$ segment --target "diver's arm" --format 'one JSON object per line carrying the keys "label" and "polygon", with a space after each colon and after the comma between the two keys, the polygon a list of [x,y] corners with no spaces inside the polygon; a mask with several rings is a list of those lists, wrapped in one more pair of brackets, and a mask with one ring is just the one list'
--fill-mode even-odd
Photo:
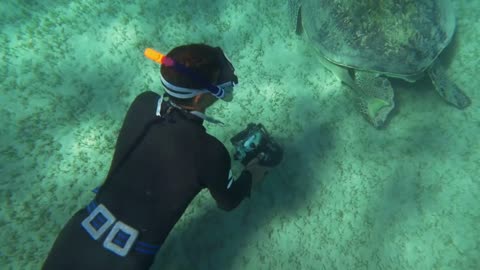
{"label": "diver's arm", "polygon": [[208,170],[208,177],[207,175],[203,177],[203,183],[209,190],[212,196],[216,201],[219,208],[226,211],[230,211],[237,207],[245,197],[249,197],[252,186],[252,172],[243,169],[237,179],[233,174],[231,166],[231,159],[227,151],[222,144],[216,155],[209,163],[211,167]]}
{"label": "diver's arm", "polygon": [[249,162],[245,168],[245,170],[251,173],[252,177],[252,189],[256,188],[263,180],[268,173],[271,168],[269,167],[263,166],[259,164],[260,161],[262,157],[258,156]]}

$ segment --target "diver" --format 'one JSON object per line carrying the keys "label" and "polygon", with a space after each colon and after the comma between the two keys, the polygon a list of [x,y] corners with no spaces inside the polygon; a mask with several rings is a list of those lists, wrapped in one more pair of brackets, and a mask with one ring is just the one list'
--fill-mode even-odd
{"label": "diver", "polygon": [[84,208],[75,213],[59,233],[44,264],[42,269],[96,270],[115,269],[148,269],[153,264],[155,255],[176,223],[194,198],[202,189],[207,188],[220,209],[229,211],[237,207],[243,199],[250,196],[251,189],[264,178],[270,167],[260,165],[260,156],[251,160],[236,179],[232,173],[230,156],[225,146],[216,138],[206,132],[203,122],[221,123],[212,117],[205,114],[206,110],[218,100],[231,101],[233,97],[233,88],[238,82],[233,65],[220,48],[202,44],[191,44],[174,48],[165,56],[151,49],[145,50],[145,56],[161,64],[160,78],[165,90],[163,96],[151,91],[140,93],[129,107],[117,139],[111,166],[103,184],[97,189],[94,199]]}

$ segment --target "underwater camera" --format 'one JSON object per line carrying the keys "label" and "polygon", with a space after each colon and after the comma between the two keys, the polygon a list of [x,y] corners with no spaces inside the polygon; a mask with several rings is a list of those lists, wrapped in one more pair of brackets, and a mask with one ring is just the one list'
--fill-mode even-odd
{"label": "underwater camera", "polygon": [[243,130],[230,139],[235,148],[234,159],[236,160],[240,160],[245,167],[249,162],[260,154],[264,153],[259,162],[259,165],[270,167],[274,167],[280,163],[283,157],[283,150],[278,143],[275,142],[270,136],[262,124],[249,123],[247,128]]}

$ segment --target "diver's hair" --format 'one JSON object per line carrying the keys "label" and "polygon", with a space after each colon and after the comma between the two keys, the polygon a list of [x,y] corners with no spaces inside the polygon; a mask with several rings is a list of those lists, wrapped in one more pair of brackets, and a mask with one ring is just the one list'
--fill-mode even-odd
{"label": "diver's hair", "polygon": [[[219,69],[219,52],[217,48],[202,44],[189,44],[185,45],[179,46],[171,50],[167,55],[175,61],[184,65],[203,78],[204,78],[213,84],[215,79],[215,75]],[[199,83],[193,80],[188,75],[178,72],[175,68],[162,65],[160,71],[163,78],[172,84],[180,87],[193,88],[202,88],[206,86]],[[192,105],[194,98],[182,99],[171,96],[167,93],[165,93],[172,101],[180,105]]]}

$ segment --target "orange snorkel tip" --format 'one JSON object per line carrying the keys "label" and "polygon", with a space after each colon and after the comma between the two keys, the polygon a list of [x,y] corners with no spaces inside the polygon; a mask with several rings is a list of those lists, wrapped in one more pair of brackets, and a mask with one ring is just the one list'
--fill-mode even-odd
{"label": "orange snorkel tip", "polygon": [[148,48],[144,50],[144,55],[151,60],[159,64],[167,66],[172,66],[175,64],[173,60],[170,58],[155,50],[151,48]]}

